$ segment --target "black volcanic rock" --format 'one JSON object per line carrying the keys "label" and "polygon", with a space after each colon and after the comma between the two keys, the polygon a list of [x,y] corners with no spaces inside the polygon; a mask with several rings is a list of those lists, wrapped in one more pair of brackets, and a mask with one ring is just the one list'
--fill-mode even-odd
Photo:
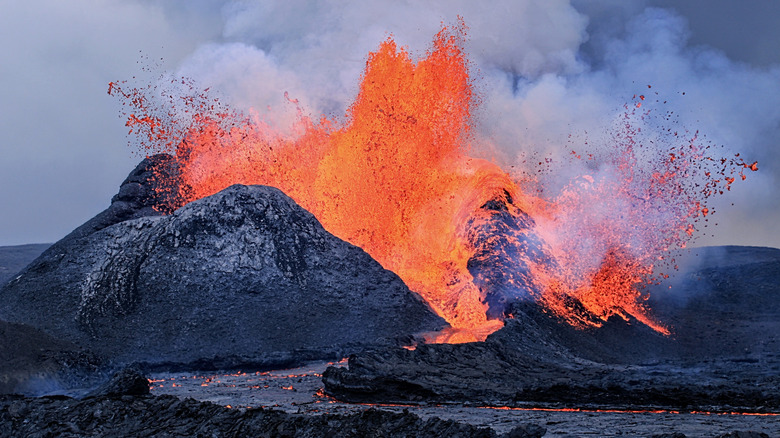
{"label": "black volcanic rock", "polygon": [[[393,273],[384,269],[361,249],[332,236],[312,216],[275,187],[235,185],[212,196],[190,203],[168,216],[155,215],[150,206],[132,202],[128,217],[106,211],[50,248],[0,291],[1,318],[31,324],[57,337],[74,342],[118,362],[183,363],[218,361],[223,366],[242,361],[290,360],[290,352],[305,350],[310,358],[331,355],[343,348],[393,342],[393,338],[443,326],[443,321]],[[115,196],[114,205],[132,196]]]}
{"label": "black volcanic rock", "polygon": [[139,371],[133,368],[124,368],[116,373],[107,381],[86,395],[92,397],[116,397],[128,395],[131,396],[140,396],[150,394],[149,380]]}
{"label": "black volcanic rock", "polygon": [[484,343],[422,345],[411,351],[400,348],[379,349],[350,355],[348,368],[329,367],[322,376],[326,392],[340,400],[352,402],[395,403],[440,403],[463,402],[499,406],[541,406],[581,408],[586,407],[617,409],[651,409],[661,407],[680,410],[752,410],[774,412],[780,411],[780,377],[770,370],[754,365],[724,361],[717,363],[701,363],[694,367],[684,367],[674,363],[647,365],[608,364],[590,361],[574,355],[570,350],[554,341],[534,323],[509,321],[506,327],[492,335]]}
{"label": "black volcanic rock", "polygon": [[575,363],[575,358],[559,345],[549,343],[535,325],[509,319],[507,326],[481,343],[420,345],[414,350],[399,348],[380,349],[350,356],[348,368],[330,366],[322,376],[327,392],[342,400],[353,402],[410,402],[470,400],[486,403],[511,401],[517,392],[528,382],[551,383],[556,379],[565,378],[571,372],[579,372],[583,367]]}
{"label": "black volcanic rock", "polygon": [[499,318],[510,315],[512,303],[532,301],[539,296],[538,287],[533,284],[529,271],[529,262],[550,266],[555,263],[544,243],[534,232],[535,221],[529,215],[516,206],[510,193],[504,190],[482,205],[469,220],[466,226],[466,236],[474,251],[467,263],[467,267],[488,306],[488,317]]}
{"label": "black volcanic rock", "polygon": [[505,438],[539,438],[545,435],[547,431],[547,429],[541,426],[535,424],[527,423],[515,427],[502,436]]}
{"label": "black volcanic rock", "polygon": [[35,328],[27,325],[0,321],[0,393],[40,394],[54,392],[78,386],[88,386],[96,382],[100,377],[98,371],[102,364],[98,357],[68,342],[54,338]]}
{"label": "black volcanic rock", "polygon": [[[498,436],[492,429],[439,418],[423,419],[412,413],[396,413],[373,409],[350,414],[298,415],[265,408],[233,409],[206,402],[196,401],[190,398],[181,400],[173,396],[166,395],[157,397],[98,397],[79,400],[61,397],[26,398],[0,395],[0,436],[12,438],[49,437],[124,437],[128,436],[199,437],[278,437],[282,438],[337,437],[353,438],[364,437],[489,438]],[[546,429],[533,425],[526,425],[511,437],[541,437]]]}
{"label": "black volcanic rock", "polygon": [[718,435],[717,438],[771,438],[766,433],[751,431],[734,431],[726,434]]}
{"label": "black volcanic rock", "polygon": [[503,405],[604,406],[623,408],[664,406],[675,409],[780,411],[780,276],[780,250],[768,248],[718,247],[696,249],[685,257],[690,268],[675,279],[677,286],[662,285],[651,294],[653,308],[660,319],[671,325],[673,336],[664,337],[640,323],[613,317],[600,328],[576,329],[559,321],[533,302],[515,302],[511,310],[513,315],[504,328],[489,336],[486,342],[454,345],[420,345],[413,351],[396,348],[379,349],[350,356],[348,368],[330,368],[322,375],[326,391],[344,401],[421,402],[445,402],[454,400]]}

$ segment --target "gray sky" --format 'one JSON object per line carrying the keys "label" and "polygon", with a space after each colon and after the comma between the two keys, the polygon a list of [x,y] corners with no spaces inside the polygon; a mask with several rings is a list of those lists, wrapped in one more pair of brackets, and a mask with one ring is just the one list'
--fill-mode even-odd
{"label": "gray sky", "polygon": [[242,1],[30,0],[22,2],[0,1],[0,245],[55,241],[106,207],[122,180],[140,159],[128,145],[117,101],[106,94],[107,82],[142,75],[140,61],[155,65],[162,58],[160,69],[186,75],[221,91],[237,106],[264,108],[270,105],[280,123],[285,122],[284,90],[314,113],[342,114],[356,89],[365,55],[390,33],[417,53],[424,51],[441,23],[462,14],[470,28],[469,53],[484,75],[480,87],[485,99],[480,128],[510,157],[529,145],[544,151],[557,147],[568,134],[594,129],[610,117],[610,110],[630,99],[638,84],[650,83],[669,96],[686,90],[686,98],[672,102],[686,126],[703,131],[711,141],[759,161],[760,170],[721,201],[717,234],[698,243],[770,245],[780,247],[778,183],[780,179],[780,109],[780,29],[780,1],[689,0],[519,1],[495,2],[490,8],[468,1],[432,1],[423,8],[404,2],[362,2],[348,7],[337,1]]}

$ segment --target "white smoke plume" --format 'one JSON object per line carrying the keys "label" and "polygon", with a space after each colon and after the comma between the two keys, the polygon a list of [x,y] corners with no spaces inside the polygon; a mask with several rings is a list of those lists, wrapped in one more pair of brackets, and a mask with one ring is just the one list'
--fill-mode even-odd
{"label": "white smoke plume", "polygon": [[[367,54],[390,35],[414,54],[423,55],[442,24],[453,24],[460,15],[469,27],[467,48],[481,102],[477,116],[480,139],[494,146],[493,154],[506,166],[522,167],[522,161],[533,154],[561,158],[572,150],[597,143],[634,94],[656,92],[666,111],[674,111],[678,125],[698,131],[730,153],[740,152],[747,160],[759,160],[759,169],[716,204],[718,229],[697,243],[780,245],[780,234],[775,231],[780,205],[776,190],[780,176],[780,105],[780,65],[777,58],[752,62],[708,45],[678,10],[657,7],[675,5],[667,0],[600,1],[568,0],[444,1],[303,1],[200,0],[187,2],[135,0],[130,2],[77,0],[70,4],[79,26],[59,26],[53,17],[36,18],[31,11],[68,8],[58,2],[35,0],[32,6],[4,6],[7,32],[23,27],[25,16],[61,30],[50,37],[60,44],[38,43],[31,34],[27,40],[36,51],[67,43],[71,54],[98,54],[79,65],[71,55],[69,65],[51,77],[67,79],[72,64],[90,71],[89,80],[104,81],[83,95],[104,94],[107,81],[131,77],[139,50],[165,59],[173,74],[187,76],[221,94],[235,106],[258,110],[266,119],[284,128],[296,113],[285,97],[285,92],[311,115],[341,116],[355,96]],[[66,193],[48,194],[58,199],[40,202],[66,210],[74,205],[96,209],[80,216],[66,216],[73,222],[54,229],[71,229],[102,207],[121,179],[101,174],[102,181],[89,181],[89,187],[107,187],[103,192],[73,188],[74,203],[63,203]],[[20,205],[12,218],[3,220],[0,229],[28,223],[44,228],[63,216],[54,211],[47,223],[40,208],[33,208],[35,219],[25,218],[22,206],[30,203],[8,194],[0,202]],[[116,150],[122,155],[121,122],[113,119],[118,126],[99,128],[88,115],[77,120],[68,116],[68,129],[85,122],[84,131],[102,129],[100,149],[105,150],[111,138],[117,138]],[[94,164],[75,159],[61,162],[61,182],[69,175],[94,172]],[[16,160],[2,168],[4,187],[21,179]],[[111,122],[102,114],[112,107],[101,101],[92,105],[101,115],[100,124]],[[707,6],[701,13],[704,17],[726,2],[689,2]],[[14,50],[4,56],[26,62],[30,51]],[[19,122],[2,127],[13,138],[28,134],[13,134]],[[10,98],[2,117],[19,111]],[[45,188],[28,193],[31,199],[46,196]],[[60,137],[41,136],[41,142],[65,141]],[[755,47],[775,47],[765,41],[755,40]],[[8,96],[21,88],[10,83]],[[50,95],[69,90],[46,89]],[[33,105],[24,118],[32,120]],[[78,150],[87,155],[92,152],[84,146]],[[65,108],[78,100],[70,96]],[[53,64],[34,64],[44,70]],[[13,230],[2,239],[12,241]]]}
{"label": "white smoke plume", "polygon": [[775,102],[780,93],[780,66],[758,67],[728,58],[725,54],[711,47],[689,45],[690,33],[687,20],[671,9],[648,7],[642,2],[602,2],[600,8],[589,2],[523,0],[494,2],[489,5],[468,1],[400,2],[319,2],[297,1],[273,2],[235,1],[222,6],[223,27],[220,41],[200,46],[176,72],[219,90],[239,106],[256,108],[281,126],[293,119],[295,109],[285,102],[284,91],[312,115],[342,115],[354,97],[367,54],[390,35],[414,54],[423,55],[441,24],[454,23],[459,15],[469,27],[467,47],[478,91],[482,97],[477,124],[483,140],[497,147],[492,153],[507,165],[522,167],[522,161],[533,154],[563,159],[572,148],[597,147],[612,122],[636,93],[667,102],[661,110],[675,113],[674,128],[700,132],[712,144],[723,145],[725,155],[740,152],[749,160],[758,160],[761,171],[742,184],[735,184],[733,192],[716,202],[718,228],[701,239],[699,243],[736,243],[780,246],[780,235],[774,234],[774,224],[780,210],[780,200],[769,192],[777,185],[778,154],[772,146],[780,131],[780,107]]}

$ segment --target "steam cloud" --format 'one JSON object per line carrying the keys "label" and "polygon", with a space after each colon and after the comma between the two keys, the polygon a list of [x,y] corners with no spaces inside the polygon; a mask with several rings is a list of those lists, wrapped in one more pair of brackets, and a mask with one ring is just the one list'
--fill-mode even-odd
{"label": "steam cloud", "polygon": [[583,2],[526,0],[493,3],[487,12],[484,5],[468,1],[436,1],[423,4],[367,2],[347,7],[340,2],[232,2],[222,9],[224,23],[221,42],[202,46],[182,64],[178,72],[224,92],[236,105],[263,110],[267,119],[283,127],[294,117],[294,107],[285,103],[284,90],[312,114],[342,115],[354,96],[367,53],[390,34],[414,53],[422,54],[443,22],[453,23],[460,14],[470,28],[467,49],[473,62],[476,84],[483,97],[478,115],[479,131],[506,165],[521,165],[524,158],[534,154],[560,158],[586,141],[596,144],[633,94],[644,93],[667,104],[657,110],[675,112],[675,129],[699,130],[713,144],[725,146],[725,153],[738,153],[760,161],[762,172],[751,174],[748,182],[735,186],[734,193],[716,202],[716,221],[723,223],[714,235],[706,236],[698,243],[754,243],[780,245],[773,229],[780,203],[769,191],[777,184],[777,153],[770,142],[779,135],[780,108],[770,96],[780,96],[780,67],[760,68],[728,59],[723,53],[706,46],[689,46],[688,21],[671,10],[647,7],[638,2],[606,11]]}
{"label": "steam cloud", "polygon": [[[689,22],[675,11],[647,6],[662,1],[605,2],[512,0],[484,4],[470,1],[393,2],[289,1],[189,2],[185,10],[168,1],[154,11],[165,16],[173,30],[195,21],[203,26],[201,38],[188,33],[189,43],[176,46],[183,56],[174,73],[192,78],[200,85],[216,90],[234,105],[259,111],[264,118],[283,129],[295,115],[295,108],[285,100],[284,91],[310,114],[342,115],[354,97],[367,54],[390,34],[413,53],[422,54],[441,25],[463,17],[470,30],[467,48],[482,101],[478,113],[478,136],[493,147],[492,153],[506,165],[519,166],[530,155],[550,155],[560,158],[585,142],[596,143],[634,94],[644,93],[667,103],[662,111],[675,111],[678,126],[702,132],[710,142],[759,162],[760,169],[719,201],[715,236],[702,238],[698,244],[752,244],[780,246],[780,236],[774,231],[780,212],[780,198],[774,192],[780,176],[780,150],[774,144],[780,133],[780,65],[760,65],[734,60],[712,47],[690,44]],[[138,1],[139,7],[149,7],[146,1]]]}

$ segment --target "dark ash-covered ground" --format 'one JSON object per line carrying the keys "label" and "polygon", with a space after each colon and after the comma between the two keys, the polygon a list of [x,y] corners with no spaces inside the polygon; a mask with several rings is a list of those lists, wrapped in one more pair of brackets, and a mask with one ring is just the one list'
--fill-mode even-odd
{"label": "dark ash-covered ground", "polygon": [[[34,399],[5,396],[0,399],[0,435],[10,437],[32,437],[55,436],[61,437],[152,436],[184,437],[205,436],[243,437],[247,436],[268,437],[313,437],[332,436],[355,437],[428,437],[432,436],[472,438],[497,436],[492,430],[453,421],[436,419],[423,420],[411,413],[396,413],[372,409],[348,415],[293,415],[273,410],[259,409],[231,409],[206,402],[198,402],[192,399],[181,400],[173,396],[108,398],[93,398],[81,400],[45,397]],[[516,436],[542,436],[538,435],[515,435]]]}
{"label": "dark ash-covered ground", "polygon": [[604,436],[633,436],[648,437],[663,433],[681,433],[691,437],[713,437],[739,430],[751,430],[775,436],[780,417],[757,415],[739,415],[727,413],[680,413],[668,410],[634,411],[606,411],[594,407],[580,406],[577,411],[553,409],[488,407],[473,403],[380,404],[376,403],[354,404],[341,402],[323,393],[321,375],[328,366],[346,366],[345,363],[332,364],[317,362],[299,368],[256,373],[248,372],[187,374],[161,373],[152,376],[152,393],[176,395],[181,398],[190,397],[223,405],[242,406],[263,406],[298,414],[314,414],[331,413],[346,414],[358,412],[371,407],[401,413],[406,410],[425,419],[434,417],[465,422],[480,427],[488,427],[500,434],[508,432],[519,425],[532,424],[548,429],[544,437]]}
{"label": "dark ash-covered ground", "polygon": [[[393,412],[371,409],[342,414],[302,415],[259,407],[251,409],[230,407],[167,395],[155,396],[149,395],[148,379],[133,370],[126,369],[115,374],[111,380],[81,400],[60,396],[32,398],[17,396],[0,396],[0,435],[10,437],[32,437],[55,436],[61,437],[152,436],[186,437],[207,436],[242,437],[246,436],[271,437],[318,437],[327,436],[350,437],[439,437],[488,438],[498,436],[492,429],[474,426],[466,423],[436,418],[423,419],[409,412]],[[520,424],[504,436],[516,438],[543,436],[545,428],[529,424]]]}
{"label": "dark ash-covered ground", "polygon": [[590,410],[570,411],[519,409],[511,410],[460,404],[394,405],[358,405],[339,402],[322,394],[320,376],[327,363],[319,362],[295,369],[256,373],[208,374],[194,375],[156,374],[152,380],[152,396],[143,394],[148,381],[133,372],[124,372],[89,396],[80,400],[63,397],[26,398],[15,396],[0,396],[0,436],[254,436],[343,437],[374,436],[455,437],[462,436],[549,437],[612,436],[669,437],[775,437],[780,423],[776,417],[751,415],[660,412],[610,412]]}

